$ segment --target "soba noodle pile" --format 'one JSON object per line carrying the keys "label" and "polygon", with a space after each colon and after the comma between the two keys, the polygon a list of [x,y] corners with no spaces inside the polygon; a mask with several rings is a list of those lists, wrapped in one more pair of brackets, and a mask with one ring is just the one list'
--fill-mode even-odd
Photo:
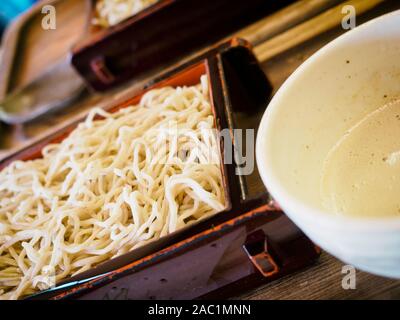
{"label": "soba noodle pile", "polygon": [[166,87],[149,91],[142,98],[139,105],[125,108],[112,114],[97,108],[92,110],[86,119],[60,144],[49,145],[43,151],[43,158],[25,162],[19,161],[13,162],[0,173],[0,299],[15,299],[49,287],[49,275],[55,276],[55,282],[89,269],[106,260],[122,254],[224,209],[225,201],[220,166],[220,158],[214,126],[214,120],[208,97],[206,76],[202,76],[200,85],[189,87]]}
{"label": "soba noodle pile", "polygon": [[96,3],[96,18],[94,18],[93,23],[100,26],[107,27],[115,25],[129,17],[136,14],[159,1],[160,0],[98,0]]}

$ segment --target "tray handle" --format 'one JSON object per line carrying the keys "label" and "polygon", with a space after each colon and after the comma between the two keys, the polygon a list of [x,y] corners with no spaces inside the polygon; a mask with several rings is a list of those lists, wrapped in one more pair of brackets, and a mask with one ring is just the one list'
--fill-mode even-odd
{"label": "tray handle", "polygon": [[270,277],[279,273],[281,269],[278,262],[275,254],[272,248],[271,242],[267,235],[262,230],[258,230],[248,235],[243,248],[252,264],[264,277]]}
{"label": "tray handle", "polygon": [[104,56],[98,56],[94,58],[93,58],[90,63],[90,67],[93,72],[99,80],[105,84],[110,84],[112,83],[117,79],[107,66],[106,61]]}

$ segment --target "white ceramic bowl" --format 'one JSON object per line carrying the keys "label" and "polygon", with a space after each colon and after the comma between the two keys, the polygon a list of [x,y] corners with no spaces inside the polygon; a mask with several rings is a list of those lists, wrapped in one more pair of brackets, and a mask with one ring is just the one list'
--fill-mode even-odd
{"label": "white ceramic bowl", "polygon": [[318,245],[340,259],[365,271],[394,278],[400,278],[400,218],[368,219],[340,216],[327,212],[321,206],[319,184],[323,161],[328,152],[344,133],[367,114],[388,102],[400,97],[400,10],[373,20],[360,26],[338,38],[320,50],[299,67],[283,85],[270,103],[264,115],[258,132],[256,149],[258,169],[267,188],[289,217]]}

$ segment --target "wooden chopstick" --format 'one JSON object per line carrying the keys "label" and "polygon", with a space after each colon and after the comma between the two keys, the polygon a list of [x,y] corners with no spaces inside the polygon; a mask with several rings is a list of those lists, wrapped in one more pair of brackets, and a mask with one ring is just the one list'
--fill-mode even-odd
{"label": "wooden chopstick", "polygon": [[316,36],[321,34],[340,24],[344,16],[342,12],[343,6],[348,5],[354,6],[357,16],[375,7],[385,0],[350,0],[338,5],[307,21],[302,23],[295,27],[287,31],[282,33],[271,39],[265,41],[254,48],[255,54],[260,62],[265,61]]}
{"label": "wooden chopstick", "polygon": [[324,11],[345,0],[300,0],[282,9],[277,12],[266,17],[237,32],[235,36],[245,39],[250,42],[255,46],[268,39],[291,28],[296,25]]}

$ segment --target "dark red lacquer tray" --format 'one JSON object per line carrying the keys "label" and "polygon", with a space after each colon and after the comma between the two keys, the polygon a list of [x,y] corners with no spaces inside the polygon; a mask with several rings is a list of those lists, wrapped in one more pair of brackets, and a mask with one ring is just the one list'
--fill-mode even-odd
{"label": "dark red lacquer tray", "polygon": [[250,0],[242,1],[220,0],[162,0],[148,8],[110,28],[89,27],[87,36],[75,46],[73,51],[72,62],[77,71],[83,76],[89,86],[100,91],[107,89],[133,78],[138,79],[150,74],[161,67],[179,61],[188,54],[213,43],[252,22],[276,11],[295,1],[293,0]]}
{"label": "dark red lacquer tray", "polygon": [[[57,287],[30,298],[35,299],[53,298],[108,299],[176,299],[223,298],[279,277],[310,264],[318,257],[319,251],[314,245],[280,210],[270,198],[267,191],[262,187],[260,192],[250,192],[250,184],[261,184],[256,170],[252,178],[235,173],[241,167],[236,162],[228,163],[223,162],[222,167],[228,209],[197,224],[167,236],[124,255],[111,260],[75,277],[66,280]],[[149,89],[169,85],[173,86],[192,85],[199,83],[201,74],[208,74],[212,105],[218,131],[228,129],[232,138],[234,129],[240,127],[244,129],[258,129],[253,126],[240,124],[242,118],[255,113],[266,106],[271,93],[271,88],[248,44],[240,39],[234,39],[229,42],[217,47],[185,64],[149,82],[143,90],[129,99],[117,103],[108,109],[113,111],[138,102],[142,94]],[[0,169],[15,159],[30,159],[40,157],[42,148],[49,143],[58,142],[65,138],[78,123],[74,123],[0,163]],[[236,147],[236,139],[221,141],[222,158],[227,159],[230,152],[236,153],[237,148],[228,147],[232,143]]]}

